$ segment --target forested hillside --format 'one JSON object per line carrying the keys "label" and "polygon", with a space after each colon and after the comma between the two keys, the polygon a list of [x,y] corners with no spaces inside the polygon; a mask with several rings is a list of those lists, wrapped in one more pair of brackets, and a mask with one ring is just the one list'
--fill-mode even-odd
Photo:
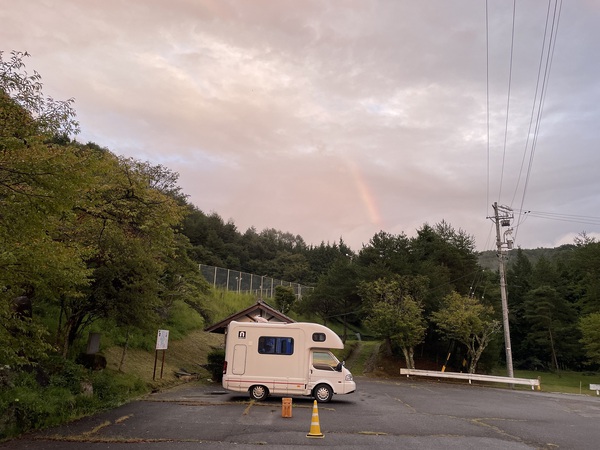
{"label": "forested hillside", "polygon": [[[521,249],[523,253],[529,260],[532,264],[536,264],[539,259],[543,258],[551,260],[568,256],[576,247],[575,243],[554,248]],[[479,253],[478,260],[479,263],[483,268],[491,270],[498,270],[498,259],[496,250],[487,250]],[[506,252],[506,266],[509,267],[514,263],[519,249],[515,248]]]}
{"label": "forested hillside", "polygon": [[[198,326],[215,319],[211,314],[210,287],[198,271],[198,264],[215,265],[312,285],[315,291],[290,305],[299,314],[342,327],[344,339],[357,333],[384,342],[387,355],[402,358],[407,367],[425,363],[441,366],[450,347],[454,359],[448,363],[458,369],[465,358],[472,372],[504,363],[498,271],[482,268],[470,234],[447,223],[423,224],[414,237],[380,231],[355,253],[342,241],[308,246],[301,237],[273,229],[238,231],[233,221],[225,222],[215,213],[205,215],[200,206],[192,205],[177,184],[177,175],[165,167],[122,157],[94,143],[81,144],[73,138],[78,127],[71,101],[61,102],[43,96],[39,75],[27,75],[20,53],[13,53],[8,61],[0,61],[0,341],[0,388],[5,390],[18,385],[66,389],[79,389],[79,384],[61,386],[58,367],[75,367],[91,327],[99,323],[118,338],[125,351],[138,331],[153,332],[161,324],[185,320],[186,308],[203,315]],[[548,369],[596,369],[600,361],[600,243],[584,236],[572,246],[533,256],[522,250],[513,251],[507,273],[513,353],[516,367]],[[0,409],[18,414],[14,398],[0,395]]]}

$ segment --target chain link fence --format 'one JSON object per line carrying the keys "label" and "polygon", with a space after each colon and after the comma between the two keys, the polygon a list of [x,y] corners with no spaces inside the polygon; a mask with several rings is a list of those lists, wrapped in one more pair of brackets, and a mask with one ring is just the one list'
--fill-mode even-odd
{"label": "chain link fence", "polygon": [[210,284],[215,288],[219,288],[240,293],[249,293],[261,298],[273,298],[275,294],[275,287],[282,286],[290,287],[299,300],[303,295],[314,289],[314,287],[272,278],[265,275],[259,275],[213,266],[199,264],[199,269],[201,273]]}

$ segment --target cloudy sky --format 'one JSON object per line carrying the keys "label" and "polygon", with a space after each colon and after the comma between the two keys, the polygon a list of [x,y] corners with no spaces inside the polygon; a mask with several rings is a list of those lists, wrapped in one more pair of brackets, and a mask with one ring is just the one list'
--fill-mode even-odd
{"label": "cloudy sky", "polygon": [[495,230],[490,219],[492,202],[515,208],[515,244],[526,249],[570,243],[579,232],[600,233],[600,125],[600,2],[593,0],[553,0],[488,0],[471,0],[237,0],[0,0],[0,46],[6,60],[11,50],[28,51],[27,69],[41,73],[46,93],[59,100],[73,97],[81,126],[80,142],[92,141],[119,154],[161,164],[180,174],[180,186],[200,210],[233,220],[239,230],[273,228],[302,236],[309,245],[343,240],[357,251],[379,230],[411,236],[424,224],[446,221],[474,236],[478,250],[494,249]]}

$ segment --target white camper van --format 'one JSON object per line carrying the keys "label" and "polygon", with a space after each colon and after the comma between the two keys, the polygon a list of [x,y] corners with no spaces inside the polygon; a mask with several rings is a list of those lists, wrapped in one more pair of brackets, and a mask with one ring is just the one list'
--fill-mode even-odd
{"label": "white camper van", "polygon": [[312,396],[319,402],[329,402],[334,394],[347,394],[356,391],[356,386],[352,375],[328,349],[343,349],[344,345],[340,337],[327,327],[311,323],[253,323],[231,321],[227,329],[222,385],[225,389],[238,392],[248,392],[251,398],[262,401],[269,395],[299,395]]}

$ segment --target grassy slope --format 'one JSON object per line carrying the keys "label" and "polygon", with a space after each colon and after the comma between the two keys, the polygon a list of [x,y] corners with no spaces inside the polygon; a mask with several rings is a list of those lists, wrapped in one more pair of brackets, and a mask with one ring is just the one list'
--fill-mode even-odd
{"label": "grassy slope", "polygon": [[[153,389],[158,389],[182,382],[175,374],[183,368],[188,372],[198,374],[197,378],[205,381],[210,378],[210,373],[199,365],[207,364],[207,356],[213,347],[224,347],[224,335],[209,333],[202,331],[206,325],[197,312],[184,305],[180,305],[173,319],[175,323],[170,325],[166,324],[160,328],[171,330],[168,347],[164,354],[164,364],[161,377],[161,371],[163,352],[146,351],[138,348],[128,349],[122,371],[139,377]],[[256,301],[255,297],[217,290],[212,292],[211,297],[207,302],[215,323],[236,312],[244,309]],[[122,354],[122,347],[115,345],[102,350],[102,354],[107,358],[107,369],[118,370]],[[156,372],[154,369],[156,355]]]}
{"label": "grassy slope", "polygon": [[[201,330],[194,330],[182,339],[169,342],[169,347],[165,352],[162,380],[160,376],[162,361],[162,351],[158,351],[155,380],[153,381],[155,353],[137,349],[128,350],[122,371],[133,374],[139,377],[153,388],[158,388],[171,385],[180,381],[174,374],[182,368],[191,373],[198,373],[200,379],[210,379],[209,373],[198,365],[207,363],[207,355],[213,347],[221,347],[224,343],[224,335],[207,333]],[[107,368],[117,370],[122,354],[122,348],[114,346],[104,351],[107,361]]]}

